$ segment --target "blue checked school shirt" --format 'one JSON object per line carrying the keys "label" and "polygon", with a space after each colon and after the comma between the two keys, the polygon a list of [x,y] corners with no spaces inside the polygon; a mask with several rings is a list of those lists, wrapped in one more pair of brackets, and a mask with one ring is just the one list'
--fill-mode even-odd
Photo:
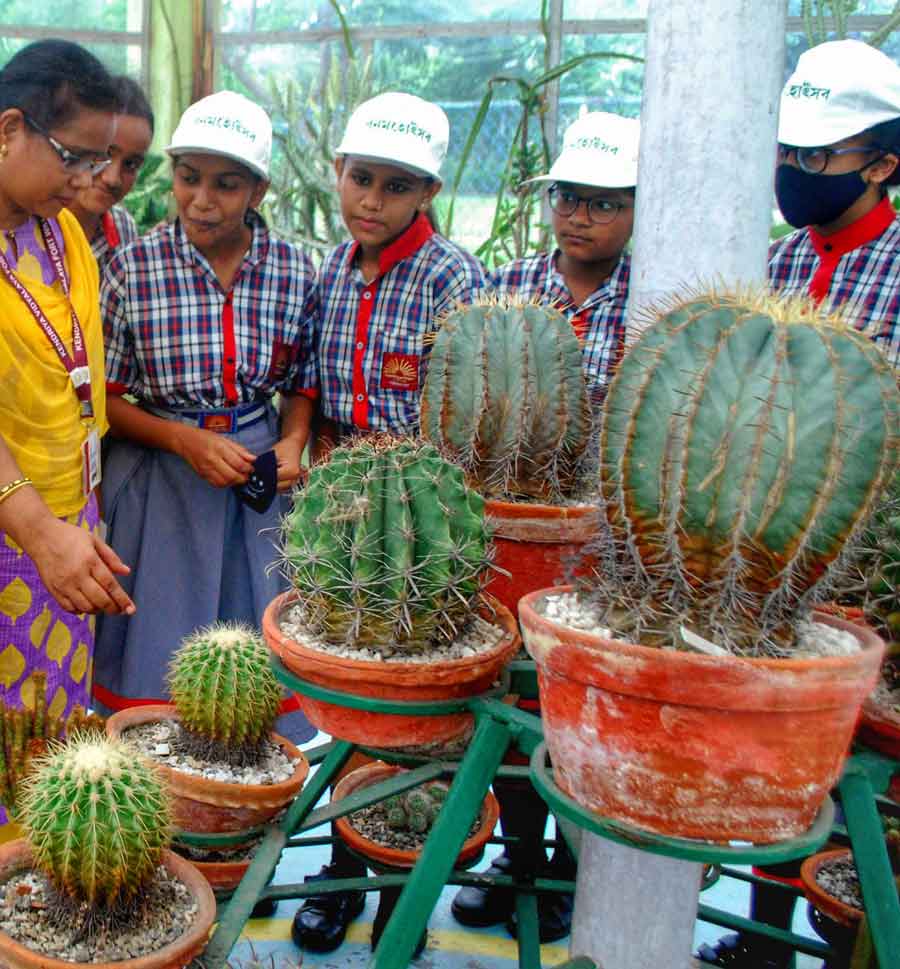
{"label": "blue checked school shirt", "polygon": [[877,207],[850,225],[828,236],[823,236],[811,227],[801,229],[772,244],[769,253],[769,279],[772,289],[786,295],[804,294],[844,310],[857,328],[866,332],[881,346],[892,366],[900,371],[900,225],[889,200],[885,198]]}
{"label": "blue checked school shirt", "polygon": [[580,306],[576,305],[557,266],[559,250],[516,260],[496,270],[491,277],[491,283],[498,296],[515,297],[525,300],[534,300],[557,309],[568,318],[583,345],[583,366],[593,402],[600,403],[624,349],[630,266],[630,256],[624,252],[610,276]]}
{"label": "blue checked school shirt", "polygon": [[327,255],[319,272],[319,313],[316,345],[319,376],[321,413],[345,431],[357,430],[412,432],[418,427],[420,393],[429,346],[425,338],[439,327],[440,319],[461,302],[470,302],[487,286],[482,265],[472,255],[436,233],[422,213],[409,228],[380,254],[378,276],[367,284],[356,262],[358,243],[350,242],[339,245]]}
{"label": "blue checked school shirt", "polygon": [[313,354],[316,308],[315,272],[310,259],[296,247],[271,237],[261,217],[251,212],[252,242],[228,293],[223,290],[206,258],[189,242],[179,222],[159,228],[112,256],[101,282],[101,308],[104,324],[108,393],[115,395],[127,393],[160,407],[225,408],[269,397],[277,391],[316,397],[316,369]]}

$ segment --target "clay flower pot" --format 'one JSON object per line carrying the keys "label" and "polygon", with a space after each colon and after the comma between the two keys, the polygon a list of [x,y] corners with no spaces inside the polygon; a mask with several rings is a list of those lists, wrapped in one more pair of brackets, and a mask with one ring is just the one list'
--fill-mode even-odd
{"label": "clay flower pot", "polygon": [[664,835],[724,842],[736,839],[765,844],[793,837],[809,828],[821,803],[838,779],[862,703],[876,681],[884,645],[871,629],[819,612],[816,620],[854,633],[864,648],[850,656],[780,659],[734,657],[649,648],[570,629],[541,615],[534,607],[544,596],[572,590],[556,589],[531,593],[520,602],[519,611],[526,647],[536,661],[545,737],[553,763],[556,783],[583,806],[595,812]]}
{"label": "clay flower pot", "polygon": [[847,904],[824,890],[817,880],[817,876],[822,867],[837,859],[853,858],[851,849],[837,849],[817,853],[805,859],[801,867],[800,877],[803,884],[805,897],[817,909],[829,918],[843,926],[855,929],[864,914],[863,910]]}
{"label": "clay flower pot", "polygon": [[[294,675],[313,684],[352,695],[389,700],[436,700],[471,696],[486,691],[519,648],[520,642],[516,621],[509,610],[488,596],[494,611],[486,605],[482,611],[482,617],[503,627],[505,635],[493,649],[475,656],[432,663],[390,662],[344,658],[288,638],[281,630],[280,617],[295,601],[295,593],[288,592],[275,597],[263,615],[263,634],[270,648]],[[307,718],[319,729],[339,739],[375,747],[403,747],[450,741],[464,734],[471,726],[472,716],[466,712],[434,716],[381,713],[347,708],[298,693],[300,706]]]}
{"label": "clay flower pot", "polygon": [[532,503],[517,503],[488,498],[484,507],[495,549],[494,564],[510,573],[509,577],[497,571],[491,571],[487,590],[515,615],[519,601],[523,595],[536,590],[569,582],[573,577],[589,574],[594,563],[583,552],[584,545],[599,535],[600,514],[597,505],[576,505],[568,506]]}
{"label": "clay flower pot", "polygon": [[[163,866],[188,888],[197,905],[197,911],[192,927],[180,937],[157,951],[131,960],[89,964],[96,969],[182,969],[204,950],[216,913],[215,898],[205,878],[187,861],[170,851],[164,851]],[[6,969],[72,969],[85,964],[45,956],[18,943],[0,930],[0,964]],[[0,884],[18,872],[32,866],[31,846],[24,840],[17,840],[0,846]]]}
{"label": "clay flower pot", "polygon": [[[376,864],[394,868],[413,868],[422,852],[416,850],[392,848],[367,838],[354,827],[348,817],[344,816],[334,821],[338,832],[345,843],[356,852],[370,859]],[[332,797],[332,803],[357,791],[403,772],[403,768],[381,762],[373,762],[356,769],[342,778],[335,788]],[[480,823],[477,831],[464,842],[457,859],[457,865],[463,865],[477,858],[492,835],[499,817],[499,805],[493,793],[489,790],[482,806]]]}
{"label": "clay flower pot", "polygon": [[[293,775],[283,782],[267,785],[254,785],[218,781],[178,771],[155,761],[172,791],[175,825],[183,830],[198,833],[224,833],[243,830],[267,822],[291,801],[302,787],[308,773],[309,765],[303,753],[287,739],[273,733],[270,738],[281,747],[286,755],[296,762]],[[110,736],[121,737],[128,728],[141,724],[179,718],[174,706],[167,704],[149,704],[127,708],[116,713],[108,719],[106,729]]]}
{"label": "clay flower pot", "polygon": [[[858,736],[861,742],[875,750],[895,760],[900,760],[900,712],[877,702],[875,695],[869,695],[863,703],[859,725]],[[900,644],[889,645],[885,663],[900,664]]]}

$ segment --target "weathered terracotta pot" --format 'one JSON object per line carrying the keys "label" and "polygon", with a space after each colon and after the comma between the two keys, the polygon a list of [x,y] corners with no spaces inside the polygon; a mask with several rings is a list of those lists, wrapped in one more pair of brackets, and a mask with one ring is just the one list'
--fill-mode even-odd
{"label": "weathered terracotta pot", "polygon": [[[164,851],[163,866],[187,887],[197,904],[197,912],[191,929],[171,943],[156,951],[135,959],[103,963],[91,963],[92,969],[182,969],[204,950],[216,913],[216,902],[212,891],[204,877],[187,861],[170,851]],[[0,964],[6,969],[72,969],[86,964],[47,957],[18,943],[0,930]],[[0,884],[18,872],[32,866],[32,851],[26,840],[16,840],[0,846]]]}
{"label": "weathered terracotta pot", "polygon": [[[198,833],[223,833],[247,829],[268,821],[293,800],[303,785],[309,770],[309,764],[301,750],[285,738],[273,733],[272,738],[296,764],[293,775],[282,783],[267,785],[251,785],[217,781],[178,771],[156,762],[172,792],[175,825],[183,830]],[[179,720],[173,704],[135,706],[119,711],[107,720],[106,729],[110,736],[121,737],[128,728],[141,724],[168,719]]]}
{"label": "weathered terracotta pot", "polygon": [[587,809],[661,834],[723,842],[738,839],[764,844],[793,837],[808,829],[822,801],[838,779],[862,703],[876,680],[884,646],[873,630],[818,612],[816,620],[854,633],[864,647],[852,656],[790,659],[740,658],[651,648],[575,631],[541,616],[534,607],[545,595],[571,590],[555,589],[531,593],[520,602],[519,614],[527,649],[537,663],[544,732],[558,785]]}
{"label": "weathered terracotta pot", "polygon": [[[263,634],[270,648],[294,675],[313,684],[353,695],[390,700],[439,700],[476,695],[488,689],[520,646],[517,623],[509,610],[490,597],[481,614],[504,628],[505,636],[494,648],[477,656],[425,664],[351,659],[337,656],[288,638],[281,630],[280,617],[293,603],[295,595],[290,591],[277,597],[268,605],[263,617]],[[319,729],[339,739],[376,747],[402,747],[454,740],[471,727],[472,717],[467,712],[436,716],[389,714],[353,709],[299,694],[299,702],[306,717]]]}
{"label": "weathered terracotta pot", "polygon": [[[895,760],[900,761],[900,713],[881,705],[880,706],[870,694],[863,703],[858,730],[858,737],[861,742],[875,750]],[[900,662],[900,644],[893,643],[889,646],[886,660],[895,663]]]}
{"label": "weathered terracotta pot", "polygon": [[573,577],[589,574],[594,563],[583,551],[585,544],[599,535],[600,514],[597,505],[560,506],[556,505],[516,503],[490,499],[485,503],[485,513],[493,534],[495,550],[494,564],[510,573],[509,577],[493,570],[486,589],[515,615],[520,597],[535,590],[570,582]]}
{"label": "weathered terracotta pot", "polygon": [[[421,851],[391,848],[367,838],[356,829],[346,816],[336,820],[335,825],[341,837],[350,848],[367,857],[377,864],[397,868],[413,868],[420,857]],[[333,791],[332,803],[355,792],[403,772],[403,768],[378,761],[359,768],[342,778]],[[499,817],[499,805],[493,793],[489,790],[482,806],[481,818],[478,830],[464,842],[457,859],[457,864],[462,865],[477,858],[491,837]]]}
{"label": "weathered terracotta pot", "polygon": [[863,910],[847,904],[824,890],[817,882],[817,874],[823,866],[836,859],[853,857],[850,849],[837,849],[817,853],[805,859],[802,864],[800,877],[802,882],[805,896],[812,905],[829,918],[846,927],[855,928],[863,916]]}

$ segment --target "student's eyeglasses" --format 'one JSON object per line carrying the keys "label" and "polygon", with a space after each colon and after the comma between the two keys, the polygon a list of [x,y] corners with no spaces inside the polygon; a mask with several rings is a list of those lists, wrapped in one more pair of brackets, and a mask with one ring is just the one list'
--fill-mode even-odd
{"label": "student's eyeglasses", "polygon": [[551,208],[559,215],[567,217],[575,213],[581,204],[585,204],[588,217],[593,224],[608,224],[614,221],[621,210],[634,207],[631,203],[613,202],[597,196],[584,197],[555,183],[550,186],[548,193],[548,200]]}
{"label": "student's eyeglasses", "polygon": [[[881,153],[879,157],[884,155],[883,149],[873,146],[868,147],[862,146],[843,148],[809,147],[795,147],[779,144],[777,150],[777,163],[782,164],[793,151],[795,155],[798,167],[807,174],[822,174],[827,167],[832,156],[838,156],[851,153]],[[874,163],[879,159],[874,159],[864,167]]]}
{"label": "student's eyeglasses", "polygon": [[99,157],[94,153],[76,153],[67,148],[55,139],[52,135],[33,119],[23,112],[23,117],[26,123],[45,138],[60,159],[65,170],[71,174],[89,173],[92,177],[102,172],[111,163],[111,159],[107,157]]}

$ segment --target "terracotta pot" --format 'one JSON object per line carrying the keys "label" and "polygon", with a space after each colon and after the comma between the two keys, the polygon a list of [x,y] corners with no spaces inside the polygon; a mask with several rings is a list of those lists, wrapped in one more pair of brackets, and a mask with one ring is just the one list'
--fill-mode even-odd
{"label": "terracotta pot", "polygon": [[495,549],[494,563],[510,573],[509,577],[493,570],[486,589],[515,615],[520,598],[529,592],[571,581],[573,577],[590,574],[594,561],[583,556],[583,546],[599,534],[600,513],[597,505],[559,506],[555,505],[517,503],[488,499],[485,506],[485,513],[492,530]]}
{"label": "terracotta pot", "polygon": [[[377,864],[397,868],[413,868],[418,860],[421,851],[387,847],[362,835],[345,816],[336,820],[335,825],[341,837],[350,848],[370,859]],[[499,805],[493,793],[489,790],[482,805],[480,825],[475,833],[464,842],[457,859],[457,865],[463,865],[477,858],[492,835],[499,817]],[[359,790],[403,772],[403,768],[381,762],[373,762],[362,767],[345,776],[335,787],[332,797],[332,803]]]}
{"label": "terracotta pot", "polygon": [[872,630],[820,612],[816,620],[855,633],[864,648],[852,656],[790,659],[743,658],[650,648],[572,630],[537,614],[535,603],[556,589],[530,594],[519,603],[525,645],[537,664],[544,731],[558,785],[587,809],[665,835],[724,842],[736,839],[765,844],[793,837],[808,829],[819,807],[840,774],[862,701],[875,683],[884,645]]}
{"label": "terracotta pot", "polygon": [[800,877],[803,884],[805,897],[817,909],[831,919],[846,927],[855,928],[864,914],[862,910],[846,904],[823,889],[817,882],[817,875],[821,868],[830,862],[842,858],[852,858],[851,849],[837,849],[817,853],[805,859],[802,864]]}
{"label": "terracotta pot", "polygon": [[[875,750],[895,760],[900,760],[900,713],[877,704],[871,695],[863,702],[858,731],[858,737],[861,742]],[[900,662],[900,644],[891,644],[887,658],[895,663]]]}
{"label": "terracotta pot", "polygon": [[223,894],[232,894],[240,883],[249,867],[250,858],[241,860],[210,862],[190,861],[205,878],[213,891]]}
{"label": "terracotta pot", "polygon": [[[510,611],[490,597],[482,612],[483,617],[502,626],[507,634],[496,647],[477,656],[425,664],[343,658],[290,639],[280,629],[280,616],[294,603],[295,593],[289,592],[276,597],[268,606],[263,617],[263,633],[270,648],[294,675],[313,684],[353,695],[388,700],[438,700],[476,695],[487,690],[520,646],[517,623]],[[380,713],[353,709],[299,694],[299,702],[306,717],[319,729],[339,739],[374,747],[403,747],[454,740],[471,728],[472,716],[467,713],[433,716]]]}
{"label": "terracotta pot", "polygon": [[[197,911],[192,927],[180,937],[157,951],[129,960],[90,964],[93,969],[179,969],[188,965],[205,947],[216,913],[215,898],[205,878],[188,862],[170,851],[163,851],[163,866],[188,888],[197,905]],[[83,968],[85,964],[47,957],[18,943],[0,930],[0,964],[6,969],[72,969],[77,966]],[[0,846],[0,884],[19,871],[32,866],[32,851],[26,840],[18,840]]]}
{"label": "terracotta pot", "polygon": [[[243,830],[266,822],[292,801],[303,785],[309,770],[309,764],[301,751],[287,739],[273,733],[271,737],[296,764],[293,775],[283,782],[269,785],[253,785],[217,781],[178,771],[152,760],[163,774],[172,792],[175,825],[183,830],[198,833],[220,833]],[[117,712],[107,720],[107,734],[120,738],[128,728],[141,724],[179,718],[174,706],[166,703],[131,707]]]}

